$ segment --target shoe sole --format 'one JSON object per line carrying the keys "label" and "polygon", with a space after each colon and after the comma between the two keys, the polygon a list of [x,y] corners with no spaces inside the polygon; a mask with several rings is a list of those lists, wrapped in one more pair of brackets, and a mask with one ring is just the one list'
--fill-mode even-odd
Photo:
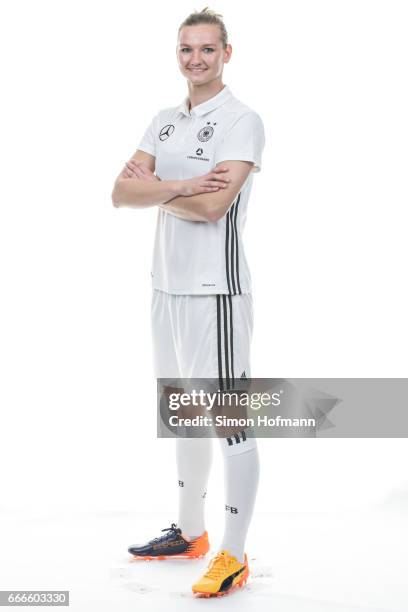
{"label": "shoe sole", "polygon": [[205,555],[208,553],[204,553],[199,555],[169,555],[147,556],[141,556],[130,553],[134,559],[144,560],[148,561],[155,560],[178,559],[197,559],[205,557]]}
{"label": "shoe sole", "polygon": [[193,594],[199,598],[222,597],[228,595],[245,586],[249,576],[249,570],[247,567],[247,571],[243,575],[240,581],[238,582],[229,589],[227,591],[215,593],[208,593],[200,591],[193,591]]}

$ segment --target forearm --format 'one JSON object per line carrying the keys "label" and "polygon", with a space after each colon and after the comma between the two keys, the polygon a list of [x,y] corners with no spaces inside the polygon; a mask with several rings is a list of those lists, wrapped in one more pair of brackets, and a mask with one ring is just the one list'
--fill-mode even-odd
{"label": "forearm", "polygon": [[170,201],[178,196],[180,187],[180,181],[175,180],[153,181],[147,181],[134,178],[121,178],[116,181],[112,194],[112,202],[115,207],[124,207],[145,208],[159,205]]}
{"label": "forearm", "polygon": [[159,207],[175,216],[185,220],[206,222],[217,221],[220,207],[218,199],[213,196],[216,194],[200,194],[186,197],[182,196],[177,196],[167,203],[160,204]]}

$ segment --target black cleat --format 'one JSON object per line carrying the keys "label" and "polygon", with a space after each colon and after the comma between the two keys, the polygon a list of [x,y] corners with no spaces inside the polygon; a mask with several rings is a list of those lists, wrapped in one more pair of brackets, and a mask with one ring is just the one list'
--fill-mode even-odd
{"label": "black cleat", "polygon": [[132,554],[135,558],[150,560],[151,559],[183,558],[189,559],[202,557],[209,551],[209,544],[207,531],[197,538],[189,541],[184,538],[180,529],[173,523],[170,528],[162,529],[166,534],[154,539],[143,545],[133,545],[128,548],[128,552]]}

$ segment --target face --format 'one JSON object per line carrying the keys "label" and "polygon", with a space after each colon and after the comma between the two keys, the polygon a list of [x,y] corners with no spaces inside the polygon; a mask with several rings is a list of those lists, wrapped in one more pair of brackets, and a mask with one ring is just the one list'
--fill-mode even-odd
{"label": "face", "polygon": [[185,77],[194,85],[203,85],[221,77],[224,64],[228,62],[230,58],[232,50],[231,45],[227,45],[226,49],[223,47],[220,36],[220,30],[217,25],[209,24],[200,24],[192,26],[184,26],[180,31],[177,47],[177,57],[180,70]]}

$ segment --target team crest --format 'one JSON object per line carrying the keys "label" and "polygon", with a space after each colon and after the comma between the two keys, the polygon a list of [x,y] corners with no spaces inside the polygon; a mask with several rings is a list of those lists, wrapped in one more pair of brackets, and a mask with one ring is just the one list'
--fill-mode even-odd
{"label": "team crest", "polygon": [[214,128],[209,125],[207,125],[204,127],[198,132],[197,137],[201,142],[206,142],[212,137],[214,132]]}

